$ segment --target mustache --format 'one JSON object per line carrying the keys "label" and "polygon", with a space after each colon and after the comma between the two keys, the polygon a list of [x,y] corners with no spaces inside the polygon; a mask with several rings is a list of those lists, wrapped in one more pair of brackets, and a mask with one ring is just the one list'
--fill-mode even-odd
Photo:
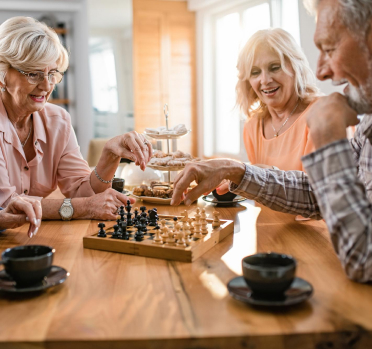
{"label": "mustache", "polygon": [[332,80],[332,85],[334,86],[338,86],[349,83],[347,79],[341,79],[343,80],[335,81]]}

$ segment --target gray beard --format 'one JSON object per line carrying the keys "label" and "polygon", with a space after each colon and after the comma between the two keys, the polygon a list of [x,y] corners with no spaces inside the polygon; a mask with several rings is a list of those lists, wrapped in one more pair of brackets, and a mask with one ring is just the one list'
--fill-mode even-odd
{"label": "gray beard", "polygon": [[372,87],[370,83],[367,84],[369,85],[357,88],[353,86],[349,83],[349,90],[346,96],[348,103],[352,109],[356,111],[358,115],[368,114],[372,114]]}

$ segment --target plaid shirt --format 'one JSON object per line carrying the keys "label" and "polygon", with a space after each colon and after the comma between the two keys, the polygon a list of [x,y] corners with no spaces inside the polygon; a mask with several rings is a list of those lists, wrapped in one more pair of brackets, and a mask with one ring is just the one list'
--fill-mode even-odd
{"label": "plaid shirt", "polygon": [[345,139],[331,143],[302,158],[306,173],[298,171],[291,171],[269,170],[247,165],[244,177],[239,185],[231,184],[229,189],[238,194],[261,203],[275,210],[288,213],[319,219],[323,217],[327,224],[335,250],[347,274],[351,279],[362,282],[372,281],[372,155],[372,116],[365,116],[358,127],[353,139],[349,141]]}

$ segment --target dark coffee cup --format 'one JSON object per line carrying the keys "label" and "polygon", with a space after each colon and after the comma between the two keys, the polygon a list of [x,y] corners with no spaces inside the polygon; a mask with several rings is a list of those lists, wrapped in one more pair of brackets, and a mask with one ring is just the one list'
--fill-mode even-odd
{"label": "dark coffee cup", "polygon": [[219,195],[215,189],[212,193],[215,198],[219,201],[233,201],[233,199],[238,195],[231,192],[228,192],[222,195]]}
{"label": "dark coffee cup", "polygon": [[6,273],[19,285],[25,286],[35,284],[41,282],[50,272],[52,265],[53,257],[55,250],[49,246],[37,245],[24,245],[6,249],[2,254],[2,259],[0,263],[4,265]]}
{"label": "dark coffee cup", "polygon": [[266,297],[269,296],[281,296],[289,288],[293,281],[295,275],[296,265],[296,260],[292,257],[288,255],[276,253],[260,253],[243,258],[242,263],[243,275],[247,284],[251,289],[254,295]]}
{"label": "dark coffee cup", "polygon": [[114,178],[112,184],[112,188],[120,192],[123,192],[125,184],[125,180],[122,178]]}

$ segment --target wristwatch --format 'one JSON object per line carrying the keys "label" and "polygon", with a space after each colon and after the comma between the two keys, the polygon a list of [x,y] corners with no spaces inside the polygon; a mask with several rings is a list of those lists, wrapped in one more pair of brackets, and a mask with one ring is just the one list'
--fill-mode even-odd
{"label": "wristwatch", "polygon": [[59,210],[59,214],[60,214],[62,220],[67,221],[71,220],[74,212],[73,205],[72,207],[71,199],[67,198],[65,198]]}

